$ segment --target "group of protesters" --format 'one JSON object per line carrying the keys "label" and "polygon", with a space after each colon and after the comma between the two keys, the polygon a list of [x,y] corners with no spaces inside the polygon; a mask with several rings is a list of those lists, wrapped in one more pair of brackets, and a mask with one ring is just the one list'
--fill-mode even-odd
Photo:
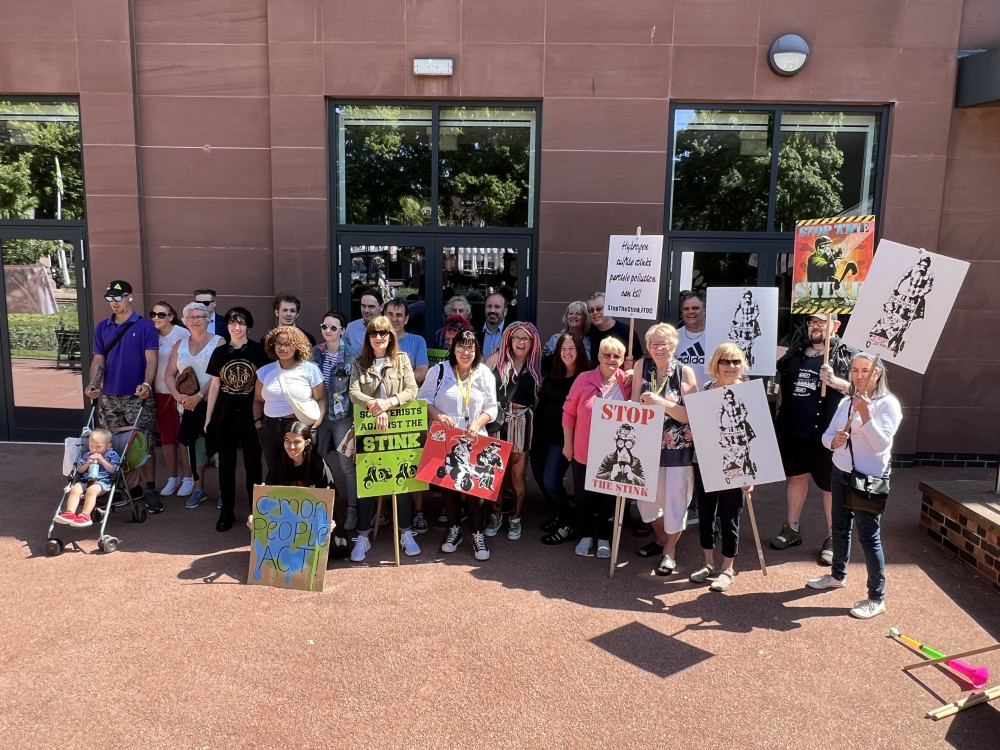
{"label": "group of protesters", "polygon": [[[541,528],[547,546],[574,541],[576,555],[610,558],[615,497],[590,491],[585,484],[590,429],[595,398],[662,405],[664,414],[656,497],[636,501],[639,519],[630,518],[633,536],[653,536],[637,553],[655,561],[655,573],[666,577],[676,571],[678,539],[689,524],[697,524],[704,561],[688,578],[722,592],[733,584],[746,487],[707,493],[702,482],[684,400],[695,391],[735,386],[747,379],[747,357],[737,344],[726,341],[709,354],[705,350],[705,298],[702,292],[681,293],[682,326],[654,323],[641,341],[628,324],[607,315],[602,291],[566,306],[561,329],[543,341],[531,322],[507,322],[508,299],[499,291],[484,298],[485,324],[475,331],[469,300],[456,294],[444,305],[445,326],[428,339],[447,356],[431,367],[426,340],[408,331],[409,305],[376,287],[361,290],[358,320],[331,309],[319,321],[320,343],[305,329],[296,295],[285,292],[273,297],[274,320],[259,342],[249,336],[256,323],[250,311],[238,305],[219,315],[215,289],[197,289],[180,314],[165,300],[154,303],[146,318],[134,310],[132,285],[117,279],[105,291],[112,315],[97,326],[87,395],[97,400],[97,424],[113,431],[136,427],[151,439],[159,432],[167,482],[157,490],[155,455],[142,468],[148,512],[162,513],[164,496],[184,497],[186,509],[206,502],[205,467],[217,456],[219,486],[217,531],[226,532],[236,524],[238,451],[242,452],[247,503],[258,483],[335,488],[338,480],[327,461],[332,451],[343,479],[333,547],[360,563],[371,548],[370,531],[388,520],[374,512],[372,498],[359,498],[351,442],[354,404],[367,408],[381,431],[388,428],[388,414],[417,397],[426,401],[430,420],[464,431],[469,441],[487,433],[512,445],[497,501],[486,501],[457,490],[442,490],[443,553],[457,552],[466,526],[476,560],[489,560],[487,540],[504,530],[511,541],[522,538],[528,466],[552,512]],[[777,363],[779,394],[775,424],[787,481],[787,518],[771,545],[776,550],[803,544],[799,524],[810,476],[821,491],[828,529],[818,560],[833,570],[807,584],[816,589],[844,587],[855,519],[868,568],[868,597],[850,611],[862,619],[884,612],[884,565],[880,537],[881,513],[851,507],[848,491],[852,472],[886,477],[901,407],[889,391],[884,365],[843,345],[836,315],[812,315],[808,320],[806,340],[795,343]],[[421,553],[416,537],[428,531],[423,491],[398,497],[399,543],[407,556]],[[573,495],[566,492],[566,473],[572,476]],[[721,542],[721,562],[715,559],[716,538]],[[353,531],[353,547],[342,534]]]}

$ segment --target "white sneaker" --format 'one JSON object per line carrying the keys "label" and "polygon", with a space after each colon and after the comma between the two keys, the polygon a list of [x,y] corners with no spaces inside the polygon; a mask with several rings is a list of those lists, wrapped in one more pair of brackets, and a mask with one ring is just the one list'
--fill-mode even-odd
{"label": "white sneaker", "polygon": [[886,609],[884,601],[880,601],[869,599],[857,603],[849,612],[851,616],[861,619],[869,619],[885,612]]}
{"label": "white sneaker", "polygon": [[413,557],[420,554],[421,550],[415,540],[411,530],[405,530],[400,537],[400,543],[405,555]]}
{"label": "white sneaker", "polygon": [[359,562],[364,561],[367,551],[371,549],[371,544],[368,538],[359,534],[355,541],[355,545],[350,555],[350,559],[354,562]]}
{"label": "white sneaker", "polygon": [[608,559],[611,557],[611,551],[610,540],[598,540],[596,556],[597,558]]}
{"label": "white sneaker", "polygon": [[160,491],[160,496],[169,496],[174,494],[180,483],[178,477],[169,477],[165,486]]}
{"label": "white sneaker", "polygon": [[585,537],[580,539],[574,550],[576,555],[581,556],[586,556],[588,555],[593,544],[593,537]]}
{"label": "white sneaker", "polygon": [[349,531],[357,528],[358,515],[357,506],[352,507],[348,507],[344,528]]}
{"label": "white sneaker", "polygon": [[502,525],[502,517],[499,515],[492,515],[484,531],[486,537],[494,537],[499,531]]}
{"label": "white sneaker", "polygon": [[807,584],[810,588],[817,589],[842,588],[846,586],[846,582],[843,580],[839,580],[828,574],[820,577],[808,580]]}
{"label": "white sneaker", "polygon": [[179,497],[183,497],[190,496],[194,489],[194,481],[193,477],[184,477],[181,482],[179,487],[176,491],[176,495]]}
{"label": "white sneaker", "polygon": [[484,534],[479,532],[474,532],[472,542],[475,558],[480,561],[485,561],[489,559],[490,553],[485,542]]}

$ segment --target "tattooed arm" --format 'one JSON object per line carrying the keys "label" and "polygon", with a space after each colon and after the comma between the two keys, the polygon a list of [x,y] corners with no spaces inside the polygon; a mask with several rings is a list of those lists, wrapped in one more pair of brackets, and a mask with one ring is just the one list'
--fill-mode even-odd
{"label": "tattooed arm", "polygon": [[95,353],[92,358],[90,373],[90,380],[89,384],[85,390],[86,395],[90,398],[95,399],[100,395],[105,371],[105,357]]}

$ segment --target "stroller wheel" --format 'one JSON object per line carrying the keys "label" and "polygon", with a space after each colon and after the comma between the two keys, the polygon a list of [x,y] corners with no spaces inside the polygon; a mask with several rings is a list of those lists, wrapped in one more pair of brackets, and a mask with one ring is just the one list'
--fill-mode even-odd
{"label": "stroller wheel", "polygon": [[60,539],[57,538],[47,539],[44,549],[45,554],[48,556],[53,557],[57,556],[63,552],[64,545]]}
{"label": "stroller wheel", "polygon": [[101,550],[102,551],[109,554],[117,550],[119,541],[116,537],[105,535],[98,540],[98,545]]}
{"label": "stroller wheel", "polygon": [[137,503],[132,506],[132,513],[133,521],[137,523],[144,523],[147,519],[147,509],[140,504]]}

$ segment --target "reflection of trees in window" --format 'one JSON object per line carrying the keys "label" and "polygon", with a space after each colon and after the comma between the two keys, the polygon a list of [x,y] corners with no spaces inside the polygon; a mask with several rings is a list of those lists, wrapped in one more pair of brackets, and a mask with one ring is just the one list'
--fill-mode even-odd
{"label": "reflection of trees in window", "polygon": [[443,111],[439,143],[440,182],[439,187],[439,224],[444,225],[479,227],[528,227],[531,142],[532,111],[483,108],[455,108]]}
{"label": "reflection of trees in window", "polygon": [[783,134],[780,150],[775,223],[777,227],[791,229],[799,219],[836,216],[843,208],[842,192],[844,183],[838,177],[844,162],[844,155],[837,146],[833,133],[811,133],[795,132],[790,134]]}
{"label": "reflection of trees in window", "polygon": [[344,106],[340,111],[343,146],[342,170],[345,187],[342,222],[354,224],[383,224],[428,225],[430,221],[431,146],[429,142],[430,110],[390,106]]}
{"label": "reflection of trees in window", "polygon": [[81,169],[81,144],[77,104],[65,102],[22,102],[0,101],[0,218],[33,219],[82,219],[84,214],[83,187]]}

